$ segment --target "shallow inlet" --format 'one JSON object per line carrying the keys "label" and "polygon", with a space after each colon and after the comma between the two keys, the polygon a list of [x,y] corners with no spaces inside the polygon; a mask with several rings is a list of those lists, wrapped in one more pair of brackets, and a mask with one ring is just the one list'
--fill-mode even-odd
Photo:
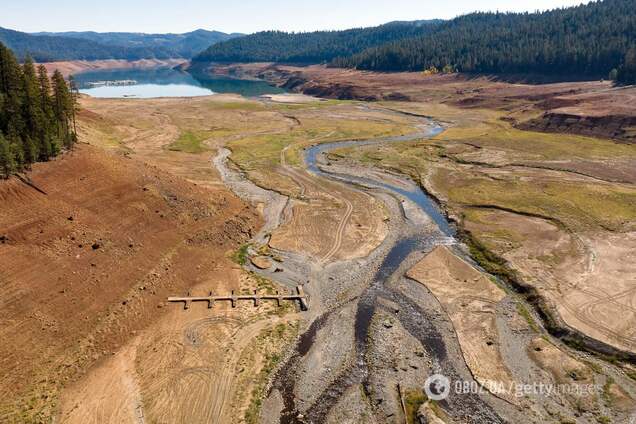
{"label": "shallow inlet", "polygon": [[[272,86],[261,80],[253,80],[211,75],[200,73],[190,73],[165,67],[146,69],[123,69],[105,70],[84,72],[74,75],[81,93],[100,98],[148,98],[171,97],[191,97],[204,96],[222,93],[234,93],[249,97],[262,96],[260,95],[283,93],[283,89]],[[105,81],[113,82],[122,81],[135,81],[135,84],[115,84],[94,86],[94,84]]]}

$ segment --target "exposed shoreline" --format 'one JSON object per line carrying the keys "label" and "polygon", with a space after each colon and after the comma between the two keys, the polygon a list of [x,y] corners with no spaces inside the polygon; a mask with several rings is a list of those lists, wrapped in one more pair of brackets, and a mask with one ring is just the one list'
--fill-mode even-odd
{"label": "exposed shoreline", "polygon": [[188,61],[186,59],[144,59],[133,61],[112,59],[108,60],[84,61],[63,61],[42,63],[50,74],[57,69],[66,77],[75,74],[84,72],[100,70],[123,69],[145,69],[159,67],[176,67]]}
{"label": "exposed shoreline", "polygon": [[[272,63],[238,63],[234,64],[197,64],[198,68],[204,68],[213,73],[257,77],[290,91],[330,99],[372,101],[440,101],[463,108],[484,108],[488,109],[530,107],[521,118],[510,118],[522,129],[555,133],[567,133],[606,138],[631,143],[636,142],[636,137],[631,129],[636,121],[636,109],[630,106],[636,97],[636,87],[615,87],[608,81],[599,80],[551,83],[535,85],[523,83],[513,84],[491,75],[450,74],[424,77],[418,72],[384,73],[325,67],[321,65],[312,65],[304,67]],[[446,90],[448,95],[440,96]]]}

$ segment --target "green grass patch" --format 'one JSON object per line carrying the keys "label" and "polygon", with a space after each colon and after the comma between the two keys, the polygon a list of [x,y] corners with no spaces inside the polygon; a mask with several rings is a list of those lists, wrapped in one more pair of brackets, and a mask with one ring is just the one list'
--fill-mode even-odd
{"label": "green grass patch", "polygon": [[223,110],[234,111],[238,110],[253,111],[257,111],[266,110],[266,107],[262,103],[254,101],[232,101],[226,102],[212,101],[208,104],[210,108],[216,110]]}
{"label": "green grass patch", "polygon": [[243,244],[233,253],[232,258],[233,261],[240,265],[244,265],[247,263],[248,255],[249,244]]}
{"label": "green grass patch", "polygon": [[330,100],[311,101],[303,103],[271,103],[272,110],[285,111],[315,109],[327,107],[353,103],[353,101],[328,99]]}
{"label": "green grass patch", "polygon": [[[359,140],[407,133],[414,131],[410,126],[397,122],[371,122],[361,119],[330,119],[310,117],[301,117],[302,126],[283,133],[262,134],[245,137],[230,142],[226,145],[232,152],[231,159],[238,167],[247,172],[250,179],[255,178],[251,173],[266,175],[281,163],[281,153],[285,147],[285,160],[288,165],[299,166],[302,162],[302,148],[312,143],[322,143],[347,140]],[[276,188],[268,178],[263,178],[258,182],[268,188]]]}
{"label": "green grass patch", "polygon": [[561,179],[523,180],[512,175],[506,178],[496,179],[444,170],[439,170],[432,179],[435,188],[445,193],[451,203],[456,204],[460,207],[464,205],[489,205],[511,210],[521,214],[527,214],[554,218],[572,230],[597,228],[601,227],[613,231],[620,231],[632,225],[636,218],[636,189],[624,186],[569,181]]}
{"label": "green grass patch", "polygon": [[526,321],[530,327],[534,332],[539,333],[540,331],[538,326],[535,321],[533,317],[525,306],[521,303],[517,303],[516,306],[517,311]]}
{"label": "green grass patch", "polygon": [[419,423],[417,415],[418,409],[425,403],[427,399],[425,393],[420,389],[413,389],[411,390],[405,390],[403,394],[404,405],[406,412],[406,420],[407,424],[417,424]]}
{"label": "green grass patch", "polygon": [[291,325],[280,323],[270,328],[265,330],[256,338],[257,348],[264,357],[264,365],[258,374],[253,377],[254,386],[250,394],[250,401],[244,416],[246,424],[255,424],[258,422],[263,399],[265,394],[266,383],[283,358],[281,355],[282,347],[293,340],[298,331],[298,327],[297,322]]}
{"label": "green grass patch", "polygon": [[[276,367],[280,361],[281,357],[278,353],[270,353],[266,355],[265,361],[265,365],[257,377],[259,384],[252,391],[252,396],[251,401],[245,413],[245,421],[249,424],[257,424],[262,404],[264,384],[270,374]],[[285,329],[281,331],[284,333]]]}
{"label": "green grass patch", "polygon": [[611,387],[614,382],[613,378],[610,376],[608,376],[604,385],[603,386],[602,390],[602,394],[601,396],[606,404],[610,407],[611,407],[614,401],[613,397],[611,393]]}
{"label": "green grass patch", "polygon": [[203,141],[208,138],[208,134],[205,132],[183,131],[179,136],[179,138],[168,146],[168,150],[172,151],[176,151],[195,154],[204,152],[209,149],[203,145]]}
{"label": "green grass patch", "polygon": [[433,138],[434,140],[470,142],[485,147],[490,147],[505,150],[514,154],[519,158],[546,160],[571,160],[577,158],[587,159],[610,158],[620,157],[625,158],[636,157],[636,148],[627,144],[617,143],[604,139],[561,133],[546,133],[522,130],[515,128],[509,123],[499,119],[504,115],[500,112],[470,111],[462,113],[476,114],[481,113],[482,117],[474,116],[467,119],[460,115],[451,116],[451,120],[459,123]]}
{"label": "green grass patch", "polygon": [[507,281],[512,281],[516,280],[516,275],[514,271],[509,268],[505,260],[492,252],[480,241],[469,233],[465,232],[462,234],[464,240],[468,246],[472,258],[489,273],[503,278]]}

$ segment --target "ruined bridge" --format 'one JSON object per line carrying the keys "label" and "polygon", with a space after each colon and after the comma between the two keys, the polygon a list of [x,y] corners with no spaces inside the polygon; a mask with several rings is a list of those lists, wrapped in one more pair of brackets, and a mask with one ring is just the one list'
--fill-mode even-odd
{"label": "ruined bridge", "polygon": [[307,297],[303,290],[302,286],[297,286],[295,295],[294,293],[281,294],[277,290],[275,294],[259,294],[255,289],[253,294],[235,294],[234,290],[228,295],[215,296],[211,291],[208,296],[195,296],[175,297],[168,297],[168,302],[184,302],[184,309],[189,309],[191,302],[208,302],[208,308],[212,308],[215,302],[220,301],[230,301],[233,308],[236,307],[238,300],[247,300],[252,301],[257,308],[262,300],[275,300],[280,308],[281,301],[285,300],[294,301],[298,301],[302,311],[308,310],[308,306]]}

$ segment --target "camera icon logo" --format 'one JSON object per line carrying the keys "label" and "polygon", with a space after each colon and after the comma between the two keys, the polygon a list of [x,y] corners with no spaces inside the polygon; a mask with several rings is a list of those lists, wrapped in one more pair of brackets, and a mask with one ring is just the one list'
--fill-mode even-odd
{"label": "camera icon logo", "polygon": [[434,374],[427,378],[424,385],[424,390],[428,398],[435,401],[446,399],[450,393],[451,386],[450,385],[450,380],[445,376],[441,374]]}

